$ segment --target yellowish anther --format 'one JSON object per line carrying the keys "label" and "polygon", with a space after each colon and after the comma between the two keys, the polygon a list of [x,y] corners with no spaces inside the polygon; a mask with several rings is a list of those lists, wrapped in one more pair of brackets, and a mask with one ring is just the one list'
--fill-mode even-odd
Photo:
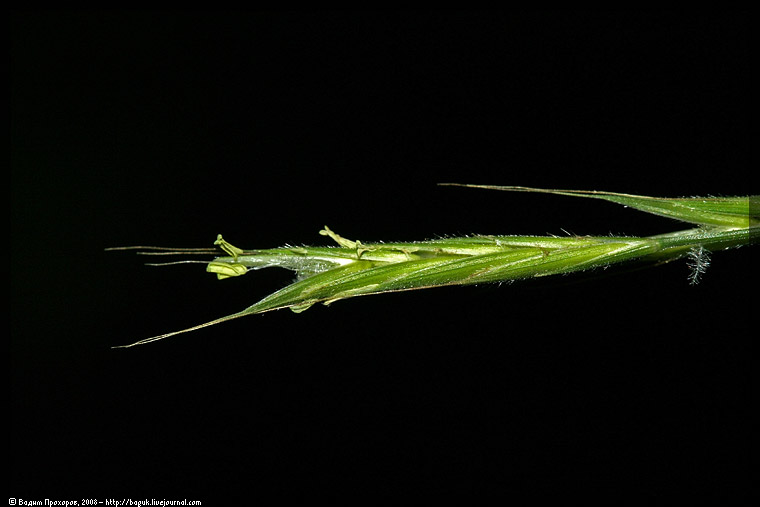
{"label": "yellowish anther", "polygon": [[215,240],[214,245],[218,245],[222,250],[231,256],[235,259],[237,259],[237,256],[243,254],[245,251],[232,245],[228,241],[224,240],[221,234],[218,234],[216,242]]}
{"label": "yellowish anther", "polygon": [[319,233],[324,236],[328,236],[338,243],[341,247],[348,248],[356,250],[357,259],[361,258],[361,256],[364,252],[373,250],[373,248],[368,248],[364,247],[360,241],[352,241],[342,237],[330,229],[326,226]]}
{"label": "yellowish anther", "polygon": [[211,261],[207,266],[206,271],[212,273],[216,273],[219,280],[246,274],[247,270],[246,266],[242,264],[233,263],[215,262]]}
{"label": "yellowish anther", "polygon": [[357,242],[352,241],[342,237],[336,233],[332,231],[329,227],[325,226],[324,229],[319,232],[319,234],[324,236],[328,236],[338,243],[341,247],[357,249]]}
{"label": "yellowish anther", "polygon": [[307,310],[308,309],[314,304],[314,301],[307,301],[306,303],[291,306],[290,308],[293,313],[300,313]]}

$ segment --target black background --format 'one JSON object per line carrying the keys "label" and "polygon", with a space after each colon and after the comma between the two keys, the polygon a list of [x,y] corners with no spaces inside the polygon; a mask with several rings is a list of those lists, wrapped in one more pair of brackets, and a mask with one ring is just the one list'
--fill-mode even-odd
{"label": "black background", "polygon": [[239,311],[292,280],[289,273],[269,269],[221,283],[198,267],[146,268],[135,255],[102,249],[122,245],[209,246],[218,234],[245,248],[328,243],[317,233],[325,224],[351,239],[408,241],[457,234],[651,234],[676,230],[679,224],[599,201],[436,186],[445,181],[618,191],[651,195],[747,195],[748,188],[748,22],[746,13],[685,13],[305,12],[14,12],[11,17],[11,148],[12,184],[10,496],[22,498],[189,498],[211,505],[229,496],[262,499],[264,494],[315,496],[315,486],[339,495],[426,497],[432,491],[477,497],[488,492],[604,496],[718,500],[747,491],[749,447],[749,267],[751,248],[717,253],[701,285],[688,286],[686,264],[499,286],[435,289],[349,300],[296,315],[285,311],[250,317],[142,347],[117,351],[109,348]]}

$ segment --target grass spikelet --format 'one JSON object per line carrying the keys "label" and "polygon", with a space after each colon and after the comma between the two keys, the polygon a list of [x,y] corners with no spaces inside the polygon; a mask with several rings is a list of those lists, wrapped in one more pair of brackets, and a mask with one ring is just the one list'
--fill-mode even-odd
{"label": "grass spikelet", "polygon": [[539,192],[605,200],[697,226],[693,228],[646,237],[596,236],[483,236],[449,237],[406,243],[366,243],[345,238],[326,227],[319,233],[337,244],[330,246],[306,246],[248,250],[233,246],[219,235],[214,243],[218,249],[168,249],[156,247],[128,247],[115,250],[136,249],[140,254],[157,256],[217,253],[217,257],[205,261],[189,260],[169,261],[161,264],[204,262],[208,271],[222,280],[267,267],[279,267],[295,271],[297,280],[243,310],[207,323],[149,338],[122,347],[144,344],[245,316],[288,308],[297,314],[318,303],[330,304],[340,300],[359,296],[455,285],[508,282],[514,280],[570,273],[627,262],[644,261],[660,262],[687,257],[690,269],[689,282],[696,285],[710,263],[710,252],[757,243],[760,236],[760,196],[708,198],[660,198],[605,192],[449,184],[453,185],[506,191]]}

